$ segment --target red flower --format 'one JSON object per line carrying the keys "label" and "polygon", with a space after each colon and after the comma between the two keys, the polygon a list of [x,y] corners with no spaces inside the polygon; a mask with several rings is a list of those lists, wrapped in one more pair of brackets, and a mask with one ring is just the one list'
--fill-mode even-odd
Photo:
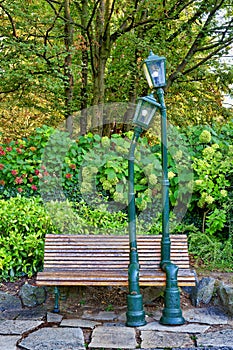
{"label": "red flower", "polygon": [[15,182],[17,184],[21,184],[23,181],[24,180],[20,177],[16,177]]}
{"label": "red flower", "polygon": [[5,181],[4,180],[0,180],[0,185],[4,186],[5,185]]}
{"label": "red flower", "polygon": [[0,166],[0,170],[3,170],[4,166],[5,165],[1,163]]}
{"label": "red flower", "polygon": [[12,151],[12,147],[6,147],[6,149],[8,152]]}
{"label": "red flower", "polygon": [[39,175],[40,171],[37,169],[35,169],[35,175]]}
{"label": "red flower", "polygon": [[16,170],[12,170],[11,172],[13,176],[16,176],[18,173],[18,171]]}
{"label": "red flower", "polygon": [[31,184],[33,181],[33,177],[29,177],[29,179],[28,179]]}
{"label": "red flower", "polygon": [[17,189],[19,193],[23,192],[23,189],[20,187]]}
{"label": "red flower", "polygon": [[36,191],[37,190],[37,186],[33,185],[31,186],[32,190]]}
{"label": "red flower", "polygon": [[22,153],[22,150],[20,148],[16,148],[17,153],[20,154]]}
{"label": "red flower", "polygon": [[76,165],[74,164],[70,164],[69,167],[74,170],[76,169]]}
{"label": "red flower", "polygon": [[72,174],[68,173],[64,176],[68,179],[71,179],[72,178]]}
{"label": "red flower", "polygon": [[0,155],[4,156],[6,154],[4,150],[1,148],[0,149]]}

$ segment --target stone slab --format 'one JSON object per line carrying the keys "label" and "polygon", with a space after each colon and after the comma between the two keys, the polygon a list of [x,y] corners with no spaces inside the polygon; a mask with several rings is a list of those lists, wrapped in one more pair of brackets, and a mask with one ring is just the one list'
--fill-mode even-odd
{"label": "stone slab", "polygon": [[0,313],[0,321],[5,320],[17,319],[20,314],[20,311],[18,310],[19,311],[15,310],[6,311],[8,310],[1,312]]}
{"label": "stone slab", "polygon": [[194,347],[194,343],[193,341],[188,334],[178,333],[163,332],[151,331],[141,331],[141,337],[142,341],[141,346],[142,349],[154,348],[158,348],[185,347]]}
{"label": "stone slab", "polygon": [[10,294],[3,292],[0,291],[0,311],[2,312],[6,310],[18,310],[22,309],[22,305],[20,299],[16,296],[14,296]]}
{"label": "stone slab", "polygon": [[73,350],[85,350],[84,341],[83,331],[79,328],[43,328],[31,333],[30,333],[28,337],[22,340],[19,344],[23,349],[30,350]]}
{"label": "stone slab", "polygon": [[89,328],[94,329],[96,325],[101,325],[101,323],[93,321],[88,320],[76,319],[63,319],[60,325],[62,327],[72,327]]}
{"label": "stone slab", "polygon": [[40,307],[42,306],[30,309],[29,309],[11,310],[7,310],[3,311],[0,315],[0,320],[42,320],[45,316],[47,311],[42,307]]}
{"label": "stone slab", "polygon": [[114,312],[101,311],[98,313],[94,313],[89,311],[85,311],[83,314],[82,318],[85,319],[95,320],[100,321],[113,321],[117,319],[118,317],[116,313]]}
{"label": "stone slab", "polygon": [[17,320],[42,320],[46,315],[47,311],[45,306],[41,305],[33,308],[26,308],[21,311],[20,312],[17,318]]}
{"label": "stone slab", "polygon": [[127,320],[126,316],[126,312],[122,312],[124,313],[121,313],[117,315],[117,319],[119,322],[123,322],[126,323],[126,318]]}
{"label": "stone slab", "polygon": [[92,338],[91,342],[88,347],[89,348],[108,348],[117,349],[121,348],[128,349],[135,349],[138,345],[136,341],[136,333],[134,328],[124,327],[112,327],[100,326],[95,328],[92,334]]}
{"label": "stone slab", "polygon": [[60,323],[62,321],[63,317],[62,315],[55,313],[48,312],[47,315],[47,322],[50,323]]}
{"label": "stone slab", "polygon": [[177,333],[189,333],[194,334],[199,333],[203,333],[209,329],[211,327],[207,325],[191,324],[186,324],[179,326],[167,326],[163,325],[156,321],[154,322],[148,323],[147,325],[140,327],[138,327],[139,330],[144,331],[155,331]]}
{"label": "stone slab", "polygon": [[213,325],[224,325],[228,323],[228,319],[229,317],[220,309],[216,307],[209,307],[207,308],[199,308],[187,310],[183,312],[183,315],[186,321],[194,323],[206,324]]}
{"label": "stone slab", "polygon": [[6,336],[0,336],[0,350],[16,350],[16,345],[17,341],[21,338],[18,336],[10,336],[4,335]]}
{"label": "stone slab", "polygon": [[7,320],[3,321],[0,321],[0,334],[3,335],[20,335],[24,333],[32,330],[36,328],[42,324],[43,323],[42,321],[20,320]]}
{"label": "stone slab", "polygon": [[201,346],[208,347],[208,346],[213,347],[211,346],[220,347],[233,347],[233,329],[224,329],[224,330],[213,332],[211,332],[197,336],[197,346]]}

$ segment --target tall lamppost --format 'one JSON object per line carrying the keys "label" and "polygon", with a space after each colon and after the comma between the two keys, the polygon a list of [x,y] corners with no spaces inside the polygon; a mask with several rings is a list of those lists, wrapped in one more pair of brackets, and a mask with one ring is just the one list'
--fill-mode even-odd
{"label": "tall lamppost", "polygon": [[166,286],[164,300],[164,307],[160,321],[161,324],[174,325],[179,325],[184,324],[185,320],[184,320],[180,306],[180,294],[177,281],[178,267],[170,261],[170,248],[171,246],[169,230],[169,187],[168,172],[167,149],[167,118],[163,87],[166,87],[166,61],[165,57],[160,57],[156,55],[155,56],[151,50],[150,54],[143,64],[143,69],[150,89],[156,89],[156,94],[158,98],[161,117],[161,135],[162,171],[162,229],[161,252],[161,260],[160,265],[166,274]]}
{"label": "tall lamppost", "polygon": [[129,292],[127,299],[127,311],[126,316],[127,318],[126,325],[134,327],[141,326],[146,324],[145,318],[145,314],[143,307],[142,295],[140,294],[139,281],[139,268],[140,270],[137,248],[136,225],[135,193],[134,192],[134,169],[135,151],[138,139],[143,130],[148,128],[150,122],[155,114],[159,104],[152,95],[140,98],[139,97],[133,121],[134,126],[135,124],[134,133],[130,147],[128,159],[128,218],[129,240],[130,251],[129,256],[128,280]]}

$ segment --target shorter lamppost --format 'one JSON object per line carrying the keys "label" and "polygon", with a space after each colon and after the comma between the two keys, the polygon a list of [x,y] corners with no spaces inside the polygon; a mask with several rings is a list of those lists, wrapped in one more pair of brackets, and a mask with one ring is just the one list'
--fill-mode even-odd
{"label": "shorter lamppost", "polygon": [[139,279],[139,270],[140,268],[137,248],[136,225],[136,212],[135,203],[134,180],[134,170],[135,150],[139,137],[143,130],[147,129],[156,111],[159,104],[152,95],[144,97],[140,98],[139,97],[133,120],[133,124],[135,125],[134,132],[130,147],[128,159],[128,219],[129,241],[129,245],[130,251],[129,256],[128,279],[129,293],[127,296],[127,309],[126,316],[127,318],[126,325],[134,327],[141,326],[146,324],[145,317],[145,313],[143,309],[143,304],[142,295],[140,294]]}
{"label": "shorter lamppost", "polygon": [[180,307],[180,295],[177,278],[178,272],[178,266],[172,263],[170,257],[170,250],[171,246],[169,230],[169,191],[167,145],[167,118],[163,87],[166,87],[166,61],[165,57],[155,56],[151,50],[150,54],[143,64],[143,68],[148,84],[151,89],[155,88],[159,103],[159,107],[161,115],[161,137],[162,169],[162,229],[161,252],[161,260],[160,265],[166,274],[166,286],[164,300],[164,307],[160,323],[170,325],[179,325],[184,324],[185,321],[182,315],[182,311]]}

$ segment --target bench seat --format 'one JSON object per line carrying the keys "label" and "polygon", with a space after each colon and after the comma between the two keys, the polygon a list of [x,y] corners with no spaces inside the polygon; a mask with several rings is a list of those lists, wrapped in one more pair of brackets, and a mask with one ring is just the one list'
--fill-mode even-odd
{"label": "bench seat", "polygon": [[[44,271],[37,273],[37,286],[128,286],[129,245],[129,236],[92,235],[60,235],[48,234],[45,239],[44,262]],[[137,241],[140,269],[140,276],[139,280],[140,286],[165,286],[166,282],[166,276],[160,267],[160,255],[161,235],[151,236],[143,236],[137,236]],[[190,269],[188,252],[187,239],[186,235],[171,235],[171,261],[179,267],[178,278],[178,286],[195,286],[195,273]]]}

